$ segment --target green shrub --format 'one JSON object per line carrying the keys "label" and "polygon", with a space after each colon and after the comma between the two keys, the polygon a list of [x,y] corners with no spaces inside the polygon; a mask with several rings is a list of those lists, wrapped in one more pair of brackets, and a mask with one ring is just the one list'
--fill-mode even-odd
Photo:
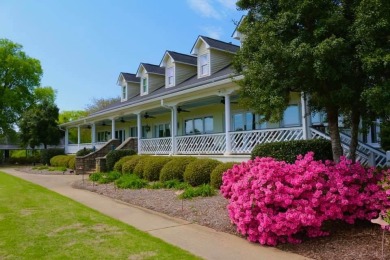
{"label": "green shrub", "polygon": [[85,156],[95,151],[94,150],[93,148],[85,148],[84,146],[84,148],[76,152],[76,156],[79,157]]}
{"label": "green shrub", "polygon": [[68,155],[71,157],[69,161],[68,162],[68,166],[66,166],[70,169],[73,169],[74,171],[75,167],[75,161],[76,159],[74,155]]}
{"label": "green shrub", "polygon": [[332,152],[331,145],[330,141],[323,139],[312,139],[310,140],[296,140],[283,142],[279,142],[267,143],[256,145],[252,151],[251,156],[252,160],[256,157],[272,157],[278,160],[287,161],[285,162],[291,163],[295,162],[297,155],[303,155],[310,151],[313,151],[315,155],[315,160],[332,160]]}
{"label": "green shrub", "polygon": [[215,195],[216,193],[215,189],[213,188],[208,184],[203,184],[203,185],[196,187],[189,187],[185,189],[183,193],[179,196],[179,198],[184,199],[190,199],[196,197],[209,197]]}
{"label": "green shrub", "polygon": [[112,171],[114,166],[116,162],[122,158],[122,157],[136,154],[136,152],[134,150],[130,149],[124,149],[122,150],[114,150],[109,152],[106,157],[106,163],[107,171]]}
{"label": "green shrub", "polygon": [[130,160],[123,163],[122,168],[122,174],[132,174],[134,171],[134,169],[143,156],[138,155],[134,155]]}
{"label": "green shrub", "polygon": [[125,156],[118,160],[114,165],[113,170],[118,172],[122,173],[122,168],[124,163],[130,160],[135,156],[133,155],[128,155],[130,156]]}
{"label": "green shrub", "polygon": [[55,156],[58,155],[63,155],[65,154],[64,149],[58,148],[50,148],[52,149],[48,149],[42,150],[40,152],[40,161],[43,165],[44,164],[50,165],[50,159]]}
{"label": "green shrub", "polygon": [[191,186],[188,183],[182,182],[176,179],[172,180],[169,180],[163,183],[164,188],[168,189],[183,190]]}
{"label": "green shrub", "polygon": [[215,167],[222,163],[218,161],[211,159],[196,159],[188,164],[184,173],[184,181],[189,183],[192,186],[197,186],[202,184],[206,184],[210,183],[210,176]]}
{"label": "green shrub", "polygon": [[8,161],[11,164],[26,165],[30,165],[39,162],[40,158],[37,156],[30,156],[28,157],[10,157]]}
{"label": "green shrub", "polygon": [[211,186],[214,188],[219,190],[221,185],[222,185],[222,177],[223,173],[229,169],[230,169],[237,163],[231,162],[227,162],[219,165],[211,172],[210,181]]}
{"label": "green shrub", "polygon": [[52,157],[50,160],[50,165],[53,166],[57,166],[68,167],[69,161],[72,157],[67,155],[59,155]]}
{"label": "green shrub", "polygon": [[100,177],[98,181],[99,183],[104,184],[113,182],[121,177],[121,173],[113,171],[108,173],[103,173]]}
{"label": "green shrub", "polygon": [[145,180],[140,179],[137,175],[131,174],[129,175],[123,175],[118,179],[115,181],[115,185],[119,188],[124,189],[140,189],[146,187],[148,184],[149,183]]}
{"label": "green shrub", "polygon": [[160,178],[160,172],[164,165],[173,159],[169,157],[157,156],[158,157],[153,156],[149,156],[145,164],[143,174],[143,178],[149,181],[158,181]]}
{"label": "green shrub", "polygon": [[132,173],[136,174],[139,178],[144,178],[144,170],[146,163],[147,163],[150,156],[141,156],[141,157],[138,161]]}
{"label": "green shrub", "polygon": [[160,173],[160,180],[161,182],[165,182],[169,180],[173,180],[176,179],[180,181],[183,181],[183,175],[188,164],[196,159],[195,157],[174,157],[171,161],[165,164]]}
{"label": "green shrub", "polygon": [[96,173],[92,173],[89,177],[90,180],[94,182],[98,182],[103,176],[103,175],[102,173],[94,172]]}

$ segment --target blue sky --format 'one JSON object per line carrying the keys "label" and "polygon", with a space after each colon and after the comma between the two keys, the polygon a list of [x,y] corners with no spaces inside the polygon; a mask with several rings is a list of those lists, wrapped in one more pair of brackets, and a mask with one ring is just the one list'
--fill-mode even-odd
{"label": "blue sky", "polygon": [[44,73],[41,83],[42,86],[51,86],[57,90],[57,104],[61,111],[68,110],[82,110],[95,98],[119,97],[120,90],[116,83],[120,72],[135,73],[140,62],[159,64],[166,49],[189,54],[198,35],[203,35],[229,42],[239,43],[230,37],[235,28],[234,21],[238,21],[244,13],[236,10],[235,0],[97,0],[93,1],[81,0],[0,0],[0,38],[6,38],[23,45],[23,49],[29,56],[40,60]]}

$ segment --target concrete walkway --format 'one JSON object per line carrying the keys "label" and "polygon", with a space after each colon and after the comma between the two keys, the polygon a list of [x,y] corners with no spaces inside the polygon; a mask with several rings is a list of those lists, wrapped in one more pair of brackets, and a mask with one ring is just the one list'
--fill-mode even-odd
{"label": "concrete walkway", "polygon": [[69,175],[44,175],[23,173],[11,168],[0,168],[0,171],[13,175],[42,186],[70,198],[104,214],[128,224],[140,230],[144,231],[169,243],[177,246],[205,259],[235,259],[233,260],[243,259],[247,260],[252,259],[281,260],[285,259],[292,260],[309,259],[299,255],[285,252],[271,247],[266,247],[251,243],[242,238],[215,230],[156,212],[119,201],[88,191],[71,188],[71,184],[76,180],[80,180],[83,176]]}

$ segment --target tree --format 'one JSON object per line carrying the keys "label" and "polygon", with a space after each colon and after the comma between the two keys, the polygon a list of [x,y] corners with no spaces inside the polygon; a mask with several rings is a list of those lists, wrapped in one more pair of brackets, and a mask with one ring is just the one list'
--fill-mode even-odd
{"label": "tree", "polygon": [[87,105],[86,108],[87,113],[90,114],[91,114],[98,111],[103,109],[115,103],[120,102],[120,97],[117,97],[113,98],[106,98],[108,99],[100,98],[101,99],[94,98],[92,99],[92,103]]}
{"label": "tree", "polygon": [[26,55],[22,50],[22,46],[5,39],[0,39],[0,135],[6,135],[12,130],[14,125],[18,120],[23,112],[33,103],[34,99],[33,91],[35,87],[39,86],[42,73],[41,65],[39,61]]}
{"label": "tree", "polygon": [[[352,135],[351,150],[353,158],[357,146],[358,128],[361,118],[367,116],[367,102],[361,98],[364,90],[371,87],[370,79],[378,70],[369,71],[364,69],[364,59],[360,48],[366,39],[364,34],[357,35],[368,23],[368,19],[362,18],[366,7],[370,5],[388,5],[387,0],[307,0],[299,1],[289,0],[285,1],[267,0],[241,0],[236,3],[241,10],[248,10],[248,15],[239,29],[245,36],[244,43],[234,61],[236,70],[244,74],[244,79],[240,82],[242,103],[248,107],[264,115],[264,119],[274,121],[280,120],[288,103],[290,92],[303,92],[308,93],[310,97],[309,104],[313,110],[322,110],[326,111],[332,146],[333,158],[337,162],[342,153],[338,122],[338,117],[340,113],[347,117],[351,123]],[[388,11],[372,15],[377,19],[387,17],[389,12]],[[372,50],[365,50],[366,54],[370,54]]]}
{"label": "tree", "polygon": [[[61,124],[75,120],[79,119],[88,115],[88,111],[75,110],[77,111],[62,111],[59,115],[59,124]],[[82,128],[80,133],[82,142],[86,142],[87,143],[91,142],[91,131],[88,129]],[[73,143],[77,143],[78,139],[78,132],[76,128],[70,128],[68,134],[69,142]]]}

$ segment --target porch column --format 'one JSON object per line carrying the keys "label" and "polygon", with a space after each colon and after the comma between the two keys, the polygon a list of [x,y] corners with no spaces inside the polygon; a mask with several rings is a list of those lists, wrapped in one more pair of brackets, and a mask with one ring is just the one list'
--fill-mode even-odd
{"label": "porch column", "polygon": [[78,130],[77,132],[78,138],[78,149],[80,149],[81,134],[80,133],[80,125],[77,126]]}
{"label": "porch column", "polygon": [[64,142],[65,154],[69,153],[68,152],[69,136],[69,132],[68,128],[65,128],[65,135]]}
{"label": "porch column", "polygon": [[231,95],[228,94],[224,95],[225,99],[225,135],[226,149],[224,154],[226,155],[230,155],[231,153],[231,144],[230,129],[230,120],[231,116],[230,109],[230,96]]}
{"label": "porch column", "polygon": [[176,149],[177,145],[176,145],[177,127],[177,107],[178,106],[174,105],[170,108],[172,108],[171,119],[171,129],[172,147],[172,153],[173,155],[176,154],[177,150]]}
{"label": "porch column", "polygon": [[137,116],[137,138],[138,154],[141,154],[142,150],[141,152],[141,145],[142,129],[141,114],[140,112],[136,114]]}
{"label": "porch column", "polygon": [[92,123],[91,128],[91,139],[93,146],[96,142],[96,127],[95,123]]}
{"label": "porch column", "polygon": [[304,140],[311,139],[311,133],[310,135],[308,120],[310,116],[310,113],[308,113],[308,109],[306,96],[304,92],[301,92],[301,110],[302,122],[303,138]]}
{"label": "porch column", "polygon": [[111,120],[112,124],[111,122],[112,125],[111,134],[111,139],[115,139],[115,120],[113,117]]}

